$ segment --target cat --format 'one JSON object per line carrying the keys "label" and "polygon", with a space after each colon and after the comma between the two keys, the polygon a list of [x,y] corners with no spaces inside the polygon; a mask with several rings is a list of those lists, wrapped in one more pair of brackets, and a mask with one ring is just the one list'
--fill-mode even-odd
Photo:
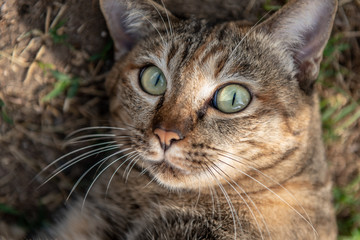
{"label": "cat", "polygon": [[113,141],[109,148],[98,146],[98,152],[118,148],[117,152],[97,163],[93,167],[103,166],[90,186],[85,198],[73,201],[55,226],[38,239],[327,239],[336,239],[337,231],[331,195],[331,184],[324,155],[317,96],[314,86],[318,74],[324,48],[329,38],[337,7],[337,0],[291,0],[269,18],[250,27],[241,18],[245,1],[228,0],[223,3],[231,9],[220,9],[214,0],[193,1],[157,0],[100,0],[100,5],[114,44],[116,61],[107,78],[106,85],[110,103],[111,126]]}

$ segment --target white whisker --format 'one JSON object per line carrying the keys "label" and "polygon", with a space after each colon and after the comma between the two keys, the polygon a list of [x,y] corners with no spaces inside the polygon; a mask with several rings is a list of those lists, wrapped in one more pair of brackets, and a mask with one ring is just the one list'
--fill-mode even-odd
{"label": "white whisker", "polygon": [[142,166],[143,170],[139,173],[139,176],[141,176],[145,174],[148,170],[147,168],[143,168]]}
{"label": "white whisker", "polygon": [[56,159],[51,163],[41,170],[35,177],[35,178],[42,174],[44,172],[52,166],[63,159],[75,153],[91,148],[99,146],[109,144],[113,144],[117,142],[115,141],[111,141],[107,142],[99,143],[91,145],[77,149],[60,157]]}
{"label": "white whisker", "polygon": [[88,134],[90,135],[85,135],[73,138],[69,140],[65,143],[65,145],[69,145],[79,140],[82,140],[90,138],[97,139],[100,137],[112,137],[110,138],[117,136],[114,134]]}
{"label": "white whisker", "polygon": [[126,174],[125,182],[129,181],[128,180],[128,176],[129,177],[131,171],[136,164],[139,160],[140,158],[136,156],[137,157],[134,157],[128,165],[128,166],[132,166],[128,169],[128,171],[126,167],[125,172],[127,171],[127,176]]}
{"label": "white whisker", "polygon": [[67,197],[66,202],[70,197],[71,195],[78,185],[87,174],[95,167],[100,164],[102,165],[105,162],[110,158],[127,150],[129,150],[129,148],[115,152],[115,153],[103,158],[103,159],[100,160],[95,164],[91,167],[79,177],[77,181],[74,185]]}
{"label": "white whisker", "polygon": [[[103,163],[99,165],[94,175],[96,175],[99,170],[105,162],[103,162]],[[119,145],[121,144],[117,145],[120,147],[120,146],[124,147],[122,146],[126,146],[126,144],[123,144]],[[111,157],[111,156],[110,155],[110,157]]]}
{"label": "white whisker", "polygon": [[161,2],[163,6],[164,7],[168,22],[169,26],[170,32],[171,37],[173,37],[173,33],[172,26],[168,13],[168,12],[163,1],[164,0],[161,0]]}
{"label": "white whisker", "polygon": [[151,4],[157,12],[161,19],[165,27],[166,33],[167,31],[167,36],[170,36],[169,33],[167,26],[163,17],[160,13],[158,9],[153,3],[154,2],[150,2]]}
{"label": "white whisker", "polygon": [[154,176],[150,176],[152,177],[150,181],[142,188],[144,188],[148,187],[154,180],[156,180]]}
{"label": "white whisker", "polygon": [[195,209],[196,209],[200,199],[201,195],[201,189],[199,185],[198,190],[198,196],[196,201],[193,207]]}
{"label": "white whisker", "polygon": [[91,167],[81,175],[73,186],[71,190],[66,199],[66,201],[68,201],[70,197],[75,190],[78,185],[87,174],[95,167],[100,164],[101,164],[107,160],[108,159],[103,159],[99,161]]}
{"label": "white whisker", "polygon": [[270,10],[256,22],[255,25],[253,25],[245,35],[235,47],[232,51],[228,59],[231,59],[233,55],[237,49],[246,38],[248,35],[252,33],[260,22],[273,10]]}
{"label": "white whisker", "polygon": [[215,200],[213,194],[214,196],[214,192],[212,191],[214,191],[212,186],[209,185],[208,187],[210,192],[210,194],[212,201],[212,216],[214,219],[215,215]]}
{"label": "white whisker", "polygon": [[[242,200],[249,210],[251,214],[254,219],[262,239],[264,239],[261,229],[256,217],[251,208],[243,197],[231,183],[223,176],[217,171],[217,172],[229,185],[239,196]],[[255,204],[242,188],[230,177],[224,172],[221,168],[214,164],[213,166],[217,168],[220,171],[234,183],[235,183],[240,190],[244,193],[253,204],[257,210],[258,213],[262,216],[262,215],[258,209]],[[265,221],[265,226],[267,226]],[[268,233],[270,236],[269,230]],[[214,169],[215,171],[217,170],[215,169]],[[263,220],[264,222],[264,219]]]}
{"label": "white whisker", "polygon": [[114,127],[108,126],[94,126],[92,127],[87,127],[79,129],[75,131],[74,131],[68,135],[67,134],[67,138],[69,138],[77,134],[78,133],[85,131],[92,130],[105,129],[112,130],[116,130],[127,131],[127,129],[125,128]]}
{"label": "white whisker", "polygon": [[[84,198],[81,209],[83,209],[86,199],[90,191],[97,180],[102,174],[105,171],[116,162],[120,160],[130,154],[134,152],[134,151],[131,152],[124,155],[119,158],[118,158],[113,161],[103,169],[99,173],[94,179],[88,188],[88,189],[84,197]],[[129,148],[121,150],[118,154],[127,150],[130,150],[130,148]],[[106,158],[109,158],[113,156],[110,156]]]}
{"label": "white whisker", "polygon": [[[240,170],[241,169],[237,169],[229,164],[228,164],[224,162],[224,163],[238,171],[249,178],[256,182],[269,191],[273,194],[284,203],[297,214],[307,223],[308,223],[316,235],[317,237],[318,235],[318,234],[316,230],[310,220],[309,220],[305,217],[297,210],[290,204],[284,199],[279,195],[272,190],[264,184],[255,178],[245,172]],[[218,154],[221,155],[228,158],[228,159],[233,160],[235,161],[236,160],[228,156],[222,154]],[[287,191],[290,195],[291,197],[297,199],[288,191]],[[300,203],[299,206],[303,209],[304,209],[301,205]],[[306,215],[308,216],[305,210],[304,210]],[[244,163],[244,166],[248,167],[250,166],[246,166]],[[239,160],[238,162],[240,162]]]}
{"label": "white whisker", "polygon": [[75,141],[71,140],[66,142],[64,145],[64,146],[73,145],[81,143],[85,143],[95,141],[100,141],[112,139],[114,140],[115,139],[124,139],[128,140],[130,138],[127,136],[116,136],[112,137],[108,136],[110,137],[101,137],[93,138],[82,140]]}
{"label": "white whisker", "polygon": [[112,145],[110,146],[104,147],[87,152],[67,162],[56,169],[46,177],[46,179],[38,188],[42,187],[42,186],[48,182],[60,173],[66,169],[83,160],[91,156],[96,155],[100,153],[114,150],[118,148],[120,146],[118,145]]}
{"label": "white whisker", "polygon": [[[215,187],[211,185],[206,186],[208,187],[210,191],[210,195],[212,200],[212,207],[213,205],[212,210],[213,208],[212,213],[213,219],[215,216],[215,204],[214,193],[217,201],[217,204],[219,215],[220,220],[221,218],[221,213],[219,205],[219,201],[218,197],[216,193]],[[209,180],[211,183],[211,177],[209,176],[208,175],[206,170],[207,169],[202,166],[201,166],[204,171],[205,175]]]}
{"label": "white whisker", "polygon": [[[111,176],[108,182],[106,190],[106,195],[107,195],[110,185],[115,175],[118,171],[129,159],[127,157],[126,160],[121,163],[115,170]],[[133,155],[129,154],[130,157],[135,157],[139,155],[140,154],[136,153]],[[136,152],[134,151],[132,152],[130,153],[132,153]]]}
{"label": "white whisker", "polygon": [[126,150],[121,150],[109,156],[102,159],[91,167],[78,178],[78,179],[72,188],[67,198],[66,197],[66,201],[68,201],[71,195],[82,180],[93,168],[100,164],[100,166],[110,158],[118,154],[122,153],[127,150],[130,150],[128,149],[124,149]]}
{"label": "white whisker", "polygon": [[233,219],[234,229],[234,239],[238,238],[237,237],[237,231],[236,222],[238,222],[241,228],[241,224],[237,213],[234,207],[230,198],[222,184],[219,182],[215,175],[206,163],[205,165],[209,172],[213,177],[213,178],[217,183],[224,196],[225,197],[230,208],[230,211]]}
{"label": "white whisker", "polygon": [[[257,172],[280,187],[287,192],[292,199],[299,205],[304,212],[306,216],[310,223],[312,223],[308,214],[296,197],[287,189],[281,184],[280,183],[264,173],[253,166],[245,164],[241,161],[236,159],[231,158],[230,156],[222,155],[222,156],[226,157],[231,160],[235,161],[241,164],[246,167],[251,169]],[[227,154],[232,156],[236,158],[239,158],[239,156],[223,151]],[[247,160],[246,161],[250,163],[252,162],[243,157],[240,158]]]}
{"label": "white whisker", "polygon": [[149,20],[146,16],[139,11],[132,11],[135,13],[139,14],[147,21],[148,21],[155,30],[159,35],[163,43],[163,45],[167,45],[166,44],[165,40],[158,29],[154,24],[154,23]]}

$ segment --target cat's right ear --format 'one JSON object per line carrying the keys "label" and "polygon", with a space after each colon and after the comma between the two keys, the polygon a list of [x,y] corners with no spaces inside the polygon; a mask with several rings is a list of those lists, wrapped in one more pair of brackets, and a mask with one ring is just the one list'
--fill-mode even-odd
{"label": "cat's right ear", "polygon": [[159,34],[163,34],[160,32],[166,32],[170,31],[170,24],[177,19],[167,10],[162,6],[151,0],[100,0],[100,6],[115,46],[115,60],[119,60],[122,56],[132,49],[132,47],[136,44],[138,40],[153,32],[157,32]]}
{"label": "cat's right ear", "polygon": [[322,54],[330,35],[337,8],[337,0],[289,0],[287,4],[266,21],[257,27],[270,34],[273,41],[279,43],[285,50],[292,55],[294,65],[296,69],[296,77],[300,86],[305,92],[310,93],[313,85],[319,73],[320,65],[322,58]]}

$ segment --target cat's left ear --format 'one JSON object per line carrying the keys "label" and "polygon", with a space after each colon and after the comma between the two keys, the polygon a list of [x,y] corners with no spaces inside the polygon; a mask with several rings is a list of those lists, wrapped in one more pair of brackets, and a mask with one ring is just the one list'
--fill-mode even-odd
{"label": "cat's left ear", "polygon": [[330,35],[337,8],[337,0],[290,0],[286,5],[266,21],[259,26],[259,28],[269,33],[274,40],[281,43],[292,55],[297,71],[297,77],[300,87],[306,92],[311,92],[314,83],[319,73],[320,64],[322,57],[323,51]]}
{"label": "cat's left ear", "polygon": [[100,6],[102,11],[115,46],[115,60],[119,60],[122,56],[132,49],[133,46],[142,38],[154,32],[157,34],[162,35],[169,32],[171,27],[170,24],[177,20],[166,8],[151,0],[100,0]]}

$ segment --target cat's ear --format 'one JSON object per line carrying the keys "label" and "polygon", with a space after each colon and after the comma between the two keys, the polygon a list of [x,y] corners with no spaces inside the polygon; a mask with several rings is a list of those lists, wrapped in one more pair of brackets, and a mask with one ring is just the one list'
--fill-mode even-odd
{"label": "cat's ear", "polygon": [[323,51],[330,35],[337,7],[337,0],[290,0],[286,5],[258,27],[269,33],[274,40],[281,43],[292,55],[297,71],[297,78],[302,89],[307,92],[311,91],[313,85],[319,73],[320,64],[322,57]]}
{"label": "cat's ear", "polygon": [[102,11],[115,46],[115,59],[118,60],[125,54],[132,49],[132,47],[136,44],[138,40],[155,31],[159,34],[163,34],[162,32],[168,32],[170,28],[169,24],[175,21],[176,19],[173,15],[162,6],[151,0],[100,0],[100,6]]}

